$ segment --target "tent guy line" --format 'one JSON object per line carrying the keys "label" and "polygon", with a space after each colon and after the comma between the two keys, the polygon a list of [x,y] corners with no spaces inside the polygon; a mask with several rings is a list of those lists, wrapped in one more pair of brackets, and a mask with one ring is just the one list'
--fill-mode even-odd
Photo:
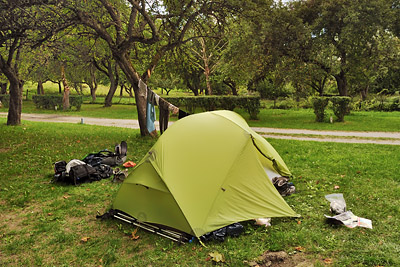
{"label": "tent guy line", "polygon": [[[298,129],[285,129],[261,127],[250,127],[256,132],[267,138],[296,140],[309,141],[330,142],[351,143],[383,144],[388,145],[400,145],[400,132],[374,132],[352,131],[327,131]],[[98,118],[70,116],[66,116],[54,114],[34,114],[22,113],[22,120],[45,122],[78,123],[82,121],[86,124],[93,125],[110,126],[128,128],[139,129],[139,125],[137,120],[129,119],[116,119]],[[0,117],[7,117],[7,112],[0,112]],[[157,129],[159,126],[158,121],[155,122]],[[169,125],[173,124],[170,120]],[[307,136],[298,136],[300,135],[309,135]]]}

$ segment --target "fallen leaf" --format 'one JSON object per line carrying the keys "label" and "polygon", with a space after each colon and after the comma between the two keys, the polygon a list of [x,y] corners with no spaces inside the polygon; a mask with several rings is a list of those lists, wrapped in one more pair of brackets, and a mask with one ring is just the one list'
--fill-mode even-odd
{"label": "fallen leaf", "polygon": [[78,140],[75,142],[79,143],[82,141]]}
{"label": "fallen leaf", "polygon": [[53,215],[53,213],[49,213],[46,215],[51,216]]}
{"label": "fallen leaf", "polygon": [[211,252],[213,253],[209,253],[209,255],[212,259],[213,261],[218,263],[219,262],[225,262],[225,260],[223,254],[221,254],[217,252]]}
{"label": "fallen leaf", "polygon": [[83,203],[83,200],[79,199],[78,198],[77,202],[82,203]]}
{"label": "fallen leaf", "polygon": [[340,175],[342,179],[343,177],[344,179],[345,175]]}
{"label": "fallen leaf", "polygon": [[51,190],[54,190],[56,188],[52,187],[51,186]]}
{"label": "fallen leaf", "polygon": [[89,237],[83,237],[82,239],[81,237],[81,242],[85,243],[89,241],[88,240],[91,238]]}
{"label": "fallen leaf", "polygon": [[204,260],[206,261],[210,261],[211,259],[211,257],[209,256]]}
{"label": "fallen leaf", "polygon": [[136,235],[136,234],[138,230],[138,228],[136,228],[131,234],[131,240],[136,240],[140,237]]}
{"label": "fallen leaf", "polygon": [[87,188],[86,191],[90,191],[90,188]]}
{"label": "fallen leaf", "polygon": [[332,264],[333,262],[334,261],[330,258],[327,258],[323,260],[326,264]]}
{"label": "fallen leaf", "polygon": [[67,199],[71,196],[66,195],[63,196],[64,199]]}
{"label": "fallen leaf", "polygon": [[358,174],[359,174],[362,172],[360,171],[355,172]]}
{"label": "fallen leaf", "polygon": [[298,246],[299,247],[295,247],[295,250],[299,252],[304,252],[306,249],[304,247]]}

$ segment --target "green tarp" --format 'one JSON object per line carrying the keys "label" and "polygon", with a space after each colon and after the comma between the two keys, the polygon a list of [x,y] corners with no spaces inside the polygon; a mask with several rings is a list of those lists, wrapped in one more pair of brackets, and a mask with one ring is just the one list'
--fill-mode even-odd
{"label": "green tarp", "polygon": [[276,176],[291,176],[290,171],[274,148],[263,138],[253,131],[241,116],[231,111],[214,111],[191,115],[176,122],[168,128],[137,166],[129,175],[121,186],[113,205],[114,209],[120,210],[141,221],[165,225],[198,237],[204,234],[236,222],[259,218],[269,217],[298,216],[287,204],[269,180]]}

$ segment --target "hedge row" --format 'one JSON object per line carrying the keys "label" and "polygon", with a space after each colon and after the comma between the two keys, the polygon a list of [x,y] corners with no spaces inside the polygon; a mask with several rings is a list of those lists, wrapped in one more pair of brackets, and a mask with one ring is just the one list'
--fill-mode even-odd
{"label": "hedge row", "polygon": [[9,104],[9,100],[10,98],[9,94],[0,94],[0,100],[2,104],[3,107],[8,108]]}
{"label": "hedge row", "polygon": [[342,122],[344,121],[344,116],[349,114],[350,112],[350,102],[351,98],[350,97],[340,96],[335,96],[333,97],[316,97],[312,98],[312,102],[314,110],[314,112],[316,115],[316,121],[319,122],[323,122],[325,118],[325,110],[328,105],[329,101],[332,103],[332,109],[337,119],[337,121]]}
{"label": "hedge row", "polygon": [[186,109],[187,112],[191,113],[195,113],[195,108],[200,108],[206,111],[210,111],[220,109],[232,110],[235,108],[242,108],[246,110],[249,114],[251,119],[257,119],[260,111],[260,97],[249,96],[245,97],[239,96],[200,96],[178,97],[171,97],[165,96],[164,99],[176,106]]}
{"label": "hedge row", "polygon": [[[63,96],[61,95],[34,95],[33,94],[32,99],[36,107],[36,108],[49,109],[57,109],[55,108],[62,109],[63,107]],[[83,100],[82,96],[74,96],[70,95],[69,97],[70,107],[74,107],[79,111],[83,102]]]}

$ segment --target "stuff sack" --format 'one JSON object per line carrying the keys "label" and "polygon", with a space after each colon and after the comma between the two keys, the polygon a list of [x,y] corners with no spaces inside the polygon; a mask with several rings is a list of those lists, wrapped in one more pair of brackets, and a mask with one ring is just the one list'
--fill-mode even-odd
{"label": "stuff sack", "polygon": [[115,148],[115,152],[112,152],[107,150],[103,150],[97,153],[91,153],[86,156],[82,161],[94,167],[103,164],[111,166],[117,166],[123,164],[126,160],[127,147],[127,143],[124,141],[122,141],[121,144],[116,145]]}
{"label": "stuff sack", "polygon": [[96,168],[93,167],[87,164],[82,164],[80,165],[72,166],[69,172],[69,178],[67,181],[76,185],[85,182],[90,182],[95,180],[99,180],[98,175]]}

